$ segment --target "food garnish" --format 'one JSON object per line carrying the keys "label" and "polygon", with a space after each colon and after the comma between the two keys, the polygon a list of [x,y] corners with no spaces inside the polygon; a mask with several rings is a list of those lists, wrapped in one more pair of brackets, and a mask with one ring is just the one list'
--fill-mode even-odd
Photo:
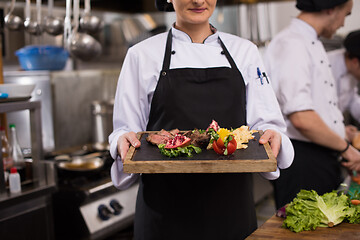
{"label": "food garnish", "polygon": [[202,151],[201,148],[190,145],[183,147],[179,147],[167,149],[165,148],[165,144],[159,144],[158,147],[160,149],[160,153],[168,157],[178,157],[182,155],[189,156],[187,157],[192,157],[194,153],[198,154],[199,153]]}
{"label": "food garnish", "polygon": [[231,131],[225,128],[220,128],[217,132],[212,128],[210,128],[208,132],[211,136],[210,144],[211,143],[214,150],[217,154],[224,155],[230,155],[234,153],[237,147],[237,144],[235,139]]}
{"label": "food garnish", "polygon": [[176,134],[174,138],[168,140],[165,146],[165,149],[171,149],[181,147],[185,147],[189,145],[190,145],[191,139],[185,136],[180,134]]}
{"label": "food garnish", "polygon": [[253,133],[258,132],[255,130],[249,130],[249,127],[244,125],[238,128],[237,128],[232,132],[234,136],[237,143],[237,149],[245,149],[249,146],[247,144],[249,141],[250,140],[254,139]]}

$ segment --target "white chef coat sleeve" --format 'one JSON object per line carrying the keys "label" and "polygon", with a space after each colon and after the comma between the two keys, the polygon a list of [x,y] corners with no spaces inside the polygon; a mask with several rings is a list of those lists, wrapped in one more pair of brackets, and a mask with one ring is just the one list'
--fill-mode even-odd
{"label": "white chef coat sleeve", "polygon": [[294,150],[290,139],[285,135],[286,129],[286,125],[274,92],[271,83],[271,79],[268,78],[268,82],[264,77],[262,83],[257,74],[257,69],[258,67],[261,73],[266,72],[257,48],[255,48],[252,54],[253,58],[245,71],[245,76],[247,84],[247,120],[248,124],[251,129],[262,130],[272,129],[275,130],[281,134],[282,140],[280,151],[277,157],[277,170],[274,172],[261,173],[261,175],[267,179],[272,180],[278,178],[280,174],[279,168],[282,169],[288,168],[292,164],[294,156]]}
{"label": "white chef coat sleeve", "polygon": [[115,187],[121,190],[123,190],[129,188],[132,184],[136,182],[139,176],[139,174],[132,174],[124,173],[123,170],[123,165],[119,156],[113,163],[111,167],[111,175],[112,181]]}
{"label": "white chef coat sleeve", "polygon": [[140,84],[140,71],[137,54],[130,48],[125,58],[120,74],[116,91],[114,104],[113,117],[113,132],[109,135],[110,153],[114,161],[111,170],[111,176],[114,186],[120,189],[125,189],[131,186],[138,178],[138,174],[128,174],[123,172],[123,165],[117,150],[117,142],[119,137],[123,134],[130,131],[138,132],[145,130],[147,122],[145,117],[146,111],[145,112],[147,102],[146,97],[142,97],[144,94],[145,84]]}
{"label": "white chef coat sleeve", "polygon": [[273,87],[276,93],[277,98],[282,108],[282,112],[285,116],[295,112],[314,109],[314,105],[312,101],[311,84],[311,79],[312,79],[310,70],[314,67],[308,65],[312,62],[305,45],[301,39],[293,39],[290,41],[283,40],[278,40],[277,45],[274,46],[266,51],[266,55],[267,65],[270,77],[273,81]]}

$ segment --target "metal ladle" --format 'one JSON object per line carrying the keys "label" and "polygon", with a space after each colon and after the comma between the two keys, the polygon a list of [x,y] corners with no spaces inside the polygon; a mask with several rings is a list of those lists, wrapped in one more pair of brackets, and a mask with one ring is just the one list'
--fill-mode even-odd
{"label": "metal ladle", "polygon": [[96,33],[100,31],[103,27],[103,21],[98,17],[91,14],[91,9],[90,0],[85,0],[85,4],[84,15],[81,17],[80,22],[80,28],[84,31],[90,33]]}
{"label": "metal ladle", "polygon": [[37,0],[36,2],[37,16],[37,20],[35,21],[31,20],[31,0],[26,0],[25,12],[26,18],[24,24],[24,26],[27,32],[33,35],[35,35],[37,36],[42,34],[43,30],[42,26],[41,25],[41,0]]}
{"label": "metal ladle", "polygon": [[13,14],[12,13],[14,9],[16,0],[12,0],[11,3],[10,10],[8,14],[4,17],[5,26],[10,30],[18,30],[22,27],[23,21],[20,17]]}
{"label": "metal ladle", "polygon": [[80,33],[78,32],[79,22],[79,0],[74,0],[74,29],[70,37],[69,49],[71,54],[80,59],[84,61],[90,60],[96,57],[101,53],[102,49],[100,44],[96,39],[89,35],[85,33]]}
{"label": "metal ladle", "polygon": [[49,0],[48,3],[48,16],[45,18],[44,29],[48,34],[55,36],[60,34],[63,33],[64,29],[64,21],[61,19],[53,16],[53,8],[54,0]]}

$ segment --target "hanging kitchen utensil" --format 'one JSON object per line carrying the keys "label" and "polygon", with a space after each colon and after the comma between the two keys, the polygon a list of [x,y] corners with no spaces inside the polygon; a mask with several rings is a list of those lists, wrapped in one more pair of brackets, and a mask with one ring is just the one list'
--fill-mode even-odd
{"label": "hanging kitchen utensil", "polygon": [[70,37],[70,41],[69,50],[72,55],[84,61],[87,61],[92,59],[96,57],[101,54],[102,48],[100,44],[96,39],[89,35],[85,33],[80,33],[78,32],[79,24],[79,0],[74,0],[74,28],[72,32]]}
{"label": "hanging kitchen utensil", "polygon": [[36,3],[36,10],[37,16],[36,20],[32,20],[31,17],[31,0],[26,0],[25,13],[26,18],[24,24],[25,30],[30,34],[37,36],[42,34],[43,30],[42,26],[41,25],[41,0],[37,0]]}
{"label": "hanging kitchen utensil", "polygon": [[64,48],[68,50],[69,51],[70,46],[71,28],[71,0],[66,0],[66,13],[64,21],[64,36],[63,34],[64,42]]}
{"label": "hanging kitchen utensil", "polygon": [[103,22],[100,18],[96,16],[91,14],[91,9],[90,0],[85,0],[85,7],[83,16],[80,19],[80,29],[88,33],[93,34],[99,32],[103,27]]}
{"label": "hanging kitchen utensil", "polygon": [[45,18],[44,29],[47,33],[51,35],[56,36],[64,32],[64,22],[61,18],[55,17],[53,15],[53,8],[54,0],[48,0],[48,16]]}
{"label": "hanging kitchen utensil", "polygon": [[18,30],[22,27],[23,21],[20,17],[15,15],[12,13],[14,9],[16,1],[17,0],[11,0],[11,4],[9,12],[4,18],[5,26],[10,30]]}

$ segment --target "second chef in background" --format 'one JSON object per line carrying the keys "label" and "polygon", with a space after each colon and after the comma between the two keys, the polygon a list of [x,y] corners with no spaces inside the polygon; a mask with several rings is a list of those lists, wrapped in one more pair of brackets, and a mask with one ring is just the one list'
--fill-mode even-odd
{"label": "second chef in background", "polygon": [[343,26],[345,17],[351,14],[353,0],[296,0],[296,7],[301,11],[299,15],[291,21],[290,25],[279,33],[270,43],[266,52],[265,63],[271,79],[279,102],[287,124],[287,134],[290,138],[294,146],[295,152],[294,162],[290,168],[281,171],[280,178],[274,181],[276,207],[280,208],[291,201],[301,189],[314,190],[321,194],[337,189],[342,180],[340,163],[338,160],[339,154],[348,161],[342,164],[352,170],[360,170],[360,153],[345,140],[345,127],[343,122],[344,118],[338,106],[338,99],[335,82],[327,55],[319,37],[331,38],[338,28]]}

